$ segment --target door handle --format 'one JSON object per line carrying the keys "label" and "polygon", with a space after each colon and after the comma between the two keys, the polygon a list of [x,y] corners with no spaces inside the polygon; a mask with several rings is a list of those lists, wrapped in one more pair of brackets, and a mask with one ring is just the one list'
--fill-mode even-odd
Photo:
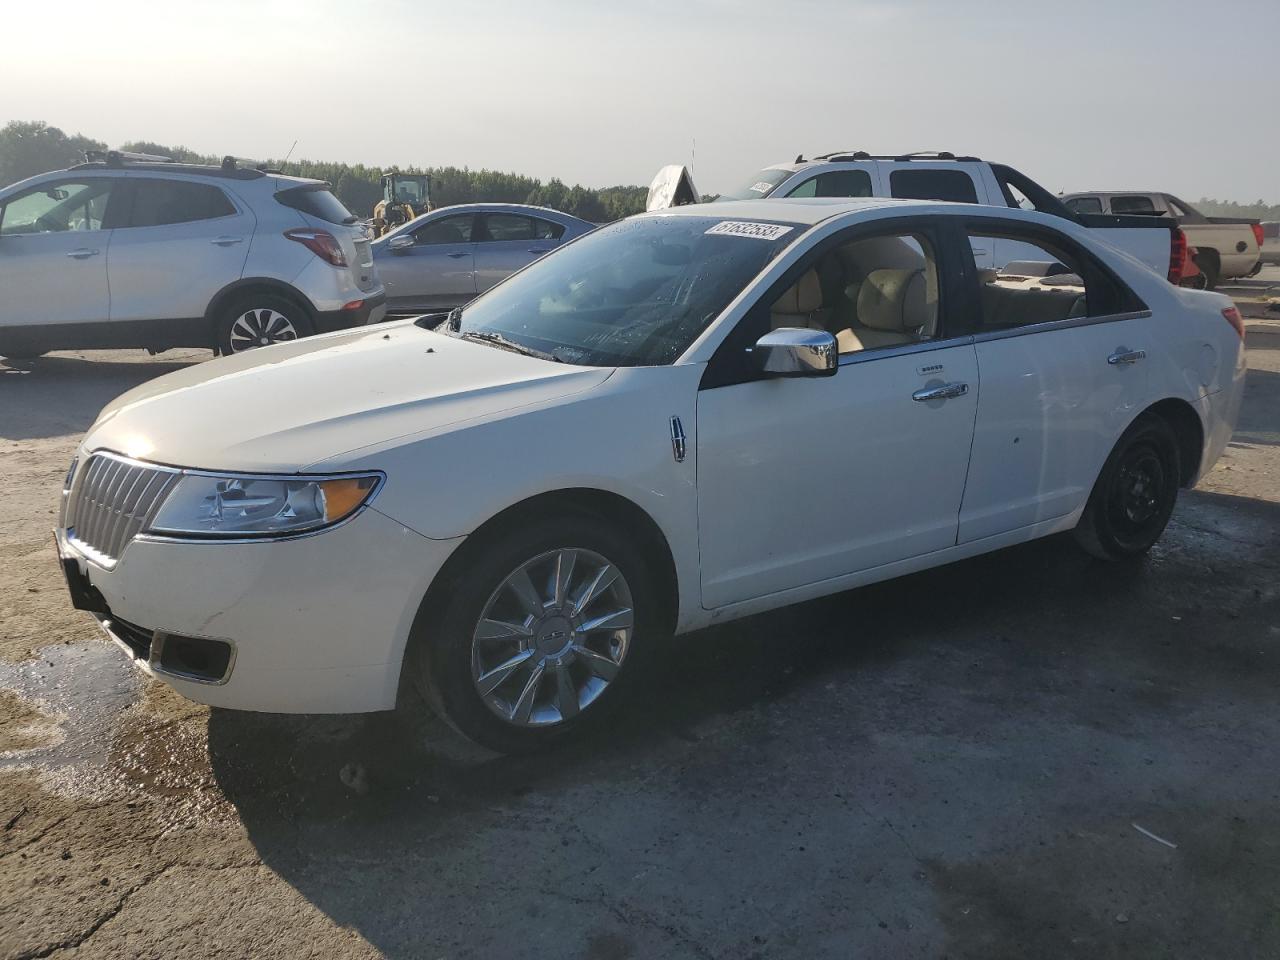
{"label": "door handle", "polygon": [[917,390],[912,394],[912,399],[917,402],[925,402],[957,398],[968,394],[968,384],[961,382],[953,382],[934,387],[928,387]]}
{"label": "door handle", "polygon": [[526,252],[533,254],[545,254],[549,250],[546,248],[538,248],[528,248]]}
{"label": "door handle", "polygon": [[211,240],[210,243],[221,247],[228,247],[243,241],[243,237],[221,236]]}
{"label": "door handle", "polygon": [[911,394],[911,398],[917,403],[927,403],[936,399],[954,399],[958,397],[964,397],[969,391],[969,384],[963,383],[946,383],[938,387],[923,387]]}
{"label": "door handle", "polygon": [[1145,351],[1141,350],[1135,350],[1131,351],[1122,349],[1116,351],[1107,358],[1108,365],[1127,365],[1132,364],[1146,357]]}
{"label": "door handle", "polygon": [[465,252],[456,252],[445,255],[451,259],[458,259],[470,256],[470,254]]}
{"label": "door handle", "polygon": [[100,251],[98,249],[82,248],[77,249],[66,253],[67,257],[81,260],[98,255]]}

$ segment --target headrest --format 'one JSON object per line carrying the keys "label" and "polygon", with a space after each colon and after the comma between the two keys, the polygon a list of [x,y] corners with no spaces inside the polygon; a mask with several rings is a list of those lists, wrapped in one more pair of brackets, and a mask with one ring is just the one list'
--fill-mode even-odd
{"label": "headrest", "polygon": [[821,285],[816,270],[810,269],[799,278],[795,284],[783,293],[773,305],[772,312],[791,315],[808,315],[820,310],[823,304]]}
{"label": "headrest", "polygon": [[897,332],[913,332],[927,325],[930,320],[926,296],[926,284],[923,269],[876,269],[868,274],[859,291],[857,305],[857,315],[859,323],[869,328]]}

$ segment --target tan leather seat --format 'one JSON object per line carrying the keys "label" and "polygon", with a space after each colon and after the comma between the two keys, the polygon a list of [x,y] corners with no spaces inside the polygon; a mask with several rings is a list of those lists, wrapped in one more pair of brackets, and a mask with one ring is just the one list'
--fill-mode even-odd
{"label": "tan leather seat", "polygon": [[771,329],[789,327],[825,329],[825,314],[821,285],[817,271],[810,269],[799,278],[796,283],[782,294],[771,308]]}
{"label": "tan leather seat", "polygon": [[925,269],[873,269],[859,285],[856,304],[856,322],[838,332],[837,339],[841,353],[912,343],[932,334],[936,324],[936,299],[930,297]]}

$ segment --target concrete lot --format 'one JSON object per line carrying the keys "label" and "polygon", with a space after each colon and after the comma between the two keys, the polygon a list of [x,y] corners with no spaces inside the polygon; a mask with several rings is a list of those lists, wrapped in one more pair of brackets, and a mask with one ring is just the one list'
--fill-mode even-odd
{"label": "concrete lot", "polygon": [[87,617],[71,611],[49,546],[58,486],[74,446],[102,403],[133,384],[208,354],[66,354],[0,370],[0,848],[0,957],[694,957],[1265,957],[1280,951],[1280,327],[1251,304],[1250,373],[1241,427],[1225,458],[1198,489],[1182,496],[1169,531],[1146,562],[1119,567],[1090,562],[1066,540],[1048,540],[710,631],[674,646],[648,690],[608,735],[540,759],[481,756],[412,711],[361,718],[291,718],[207,711],[138,678]]}

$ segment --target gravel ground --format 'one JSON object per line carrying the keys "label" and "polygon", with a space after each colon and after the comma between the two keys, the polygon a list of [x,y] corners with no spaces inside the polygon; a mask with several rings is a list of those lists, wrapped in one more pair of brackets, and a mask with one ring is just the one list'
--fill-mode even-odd
{"label": "gravel ground", "polygon": [[1280,702],[1280,324],[1254,319],[1248,337],[1251,370],[1240,428],[1222,463],[1180,502],[1167,535],[1144,563],[1101,566],[1055,538],[707,631],[673,647],[643,699],[603,736],[540,759],[495,758],[471,749],[415,710],[353,718],[282,717],[206,710],[141,679],[66,599],[50,543],[58,487],[76,441],[105,401],[140,381],[208,356],[205,352],[60,354],[29,365],[0,365],[0,823],[0,956],[5,957],[775,957],[1259,957],[1280,955]]}

